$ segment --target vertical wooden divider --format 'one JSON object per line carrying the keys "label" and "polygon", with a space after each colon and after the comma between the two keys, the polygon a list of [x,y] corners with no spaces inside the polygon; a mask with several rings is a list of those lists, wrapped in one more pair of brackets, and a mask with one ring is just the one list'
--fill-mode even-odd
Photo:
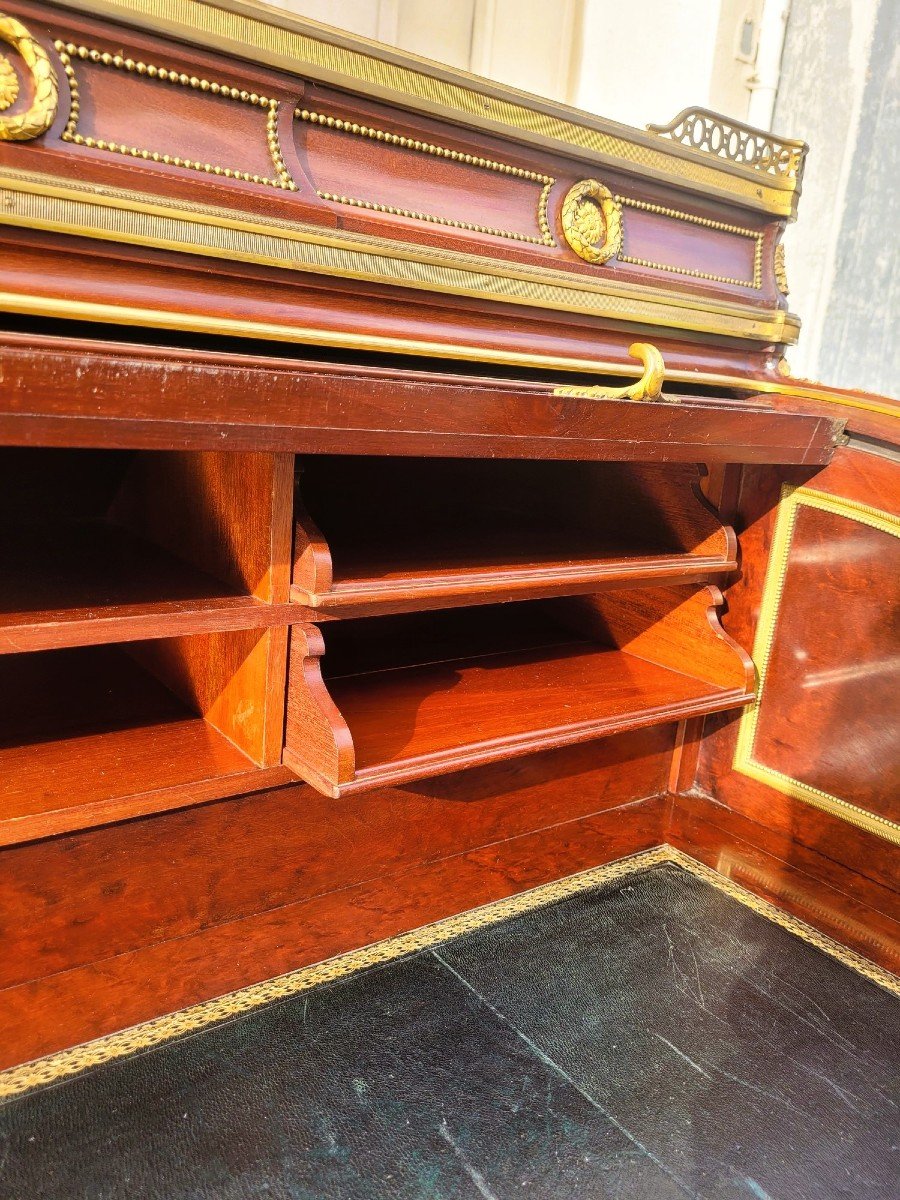
{"label": "vertical wooden divider", "polygon": [[[283,604],[289,599],[293,509],[293,455],[280,453],[176,452],[138,455],[109,514],[111,519],[150,539],[222,581],[268,604]],[[280,763],[285,705],[288,631],[283,625],[265,631],[249,630],[158,639],[132,645],[130,653],[261,767]]]}

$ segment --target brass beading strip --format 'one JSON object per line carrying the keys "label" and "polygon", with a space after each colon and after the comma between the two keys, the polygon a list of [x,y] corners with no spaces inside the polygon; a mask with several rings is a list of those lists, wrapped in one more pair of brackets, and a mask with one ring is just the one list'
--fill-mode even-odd
{"label": "brass beading strip", "polygon": [[[291,191],[296,190],[296,185],[287,168],[280,149],[277,127],[279,104],[277,100],[232,86],[108,52],[69,42],[57,40],[55,46],[67,76],[71,94],[71,105],[68,120],[62,135],[63,140],[79,145],[215,175]],[[266,140],[276,177],[272,178],[234,169],[84,135],[78,132],[80,109],[79,87],[73,59],[78,59],[218,96],[267,110]]]}
{"label": "brass beading strip", "polygon": [[424,154],[464,163],[478,168],[540,183],[542,187],[538,200],[537,221],[542,236],[534,236],[383,204],[377,202],[319,190],[316,195],[326,201],[508,239],[526,243],[555,246],[547,215],[547,205],[550,191],[555,181],[553,177],[485,158],[344,119],[328,114],[297,108],[294,115],[304,122],[329,128],[354,136],[365,138]]}

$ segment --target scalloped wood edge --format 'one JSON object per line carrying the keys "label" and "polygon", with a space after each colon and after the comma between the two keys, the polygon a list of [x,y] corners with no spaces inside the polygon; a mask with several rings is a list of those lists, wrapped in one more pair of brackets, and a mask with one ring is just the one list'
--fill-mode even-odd
{"label": "scalloped wood edge", "polygon": [[[568,605],[570,624],[581,632],[591,634],[595,629],[612,635],[619,649],[672,670],[691,675],[718,687],[739,689],[752,695],[756,687],[756,671],[751,658],[722,627],[719,612],[724,603],[724,597],[718,586],[707,584],[687,594],[687,589],[679,586],[628,592],[624,594],[602,593],[602,605],[593,602],[594,597],[574,598]],[[663,614],[661,601],[672,605]]]}
{"label": "scalloped wood edge", "polygon": [[289,654],[289,683],[287,705],[285,746],[283,757],[284,765],[324,794],[337,798],[341,785],[352,781],[355,773],[355,752],[349,728],[327,689],[322,677],[320,660],[325,648],[321,632],[313,625],[296,625],[291,630]]}
{"label": "scalloped wood edge", "polygon": [[322,678],[319,660],[326,647],[316,626],[293,626],[291,641],[288,710],[284,764],[316,789],[333,798],[364,789],[394,785],[549,748],[591,740],[636,727],[669,722],[740,706],[755,699],[756,673],[751,659],[721,627],[718,609],[723,603],[722,593],[712,584],[693,589],[683,586],[561,598],[553,601],[555,616],[583,635],[612,640],[619,651],[709,684],[710,694],[671,702],[657,702],[625,716],[607,716],[466,743],[356,770],[356,756],[351,731]]}
{"label": "scalloped wood edge", "polygon": [[295,534],[291,600],[308,608],[310,621],[486,603],[570,595],[621,587],[654,587],[662,583],[699,583],[714,575],[723,575],[737,569],[738,540],[732,528],[725,525],[701,489],[701,469],[697,468],[692,479],[671,479],[659,471],[657,464],[626,464],[629,469],[647,468],[649,473],[641,487],[656,503],[665,520],[671,520],[674,511],[665,504],[669,482],[672,496],[687,490],[697,508],[677,512],[677,534],[685,544],[694,536],[698,539],[693,549],[655,555],[602,558],[490,568],[411,574],[401,579],[368,578],[336,580],[331,546],[297,494],[295,510]]}

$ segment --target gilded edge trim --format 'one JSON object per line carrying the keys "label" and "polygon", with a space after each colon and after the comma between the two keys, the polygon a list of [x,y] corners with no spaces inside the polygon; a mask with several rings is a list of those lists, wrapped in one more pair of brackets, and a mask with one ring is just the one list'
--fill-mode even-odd
{"label": "gilded edge trim", "polygon": [[536,217],[541,236],[537,236],[461,221],[456,219],[399,208],[368,200],[317,190],[318,197],[326,201],[404,217],[449,227],[491,235],[520,242],[553,247],[556,243],[549,226],[548,213],[549,194],[555,182],[553,177],[427,142],[335,117],[329,114],[297,107],[293,117],[312,125],[321,125],[345,134],[374,140],[422,154],[445,158],[481,169],[511,176],[540,184]]}
{"label": "gilded edge trim", "polygon": [[[283,159],[278,137],[279,102],[268,97],[202,78],[82,45],[57,40],[54,44],[67,77],[70,91],[70,109],[67,122],[61,136],[63,141],[88,147],[262,185],[293,191],[297,187]],[[218,165],[183,158],[179,156],[82,135],[78,131],[80,111],[79,83],[73,60],[79,60],[209,93],[264,110],[266,114],[266,144],[276,177],[272,178]]]}
{"label": "gilded edge trim", "polygon": [[315,986],[336,981],[368,967],[388,963],[490,925],[628,876],[653,866],[668,863],[677,865],[887,990],[900,996],[900,978],[711,868],[671,846],[662,845],[632,856],[564,878],[318,963],[91,1041],[0,1072],[0,1098],[9,1098],[74,1076],[86,1070],[163,1044],[168,1041],[243,1014],[270,1003],[294,996]]}
{"label": "gilded edge trim", "polygon": [[611,279],[570,275],[561,271],[491,259],[275,219],[252,218],[227,210],[63,180],[9,168],[0,171],[0,223],[279,267],[379,281],[402,286],[581,313],[609,319],[780,343],[796,341],[797,319],[780,309],[761,309],[741,303],[712,300]]}
{"label": "gilded edge trim", "polygon": [[[690,268],[665,264],[632,256],[621,252],[617,254],[618,261],[675,274],[760,290],[762,286],[762,267],[764,232],[726,223],[656,204],[642,201],[617,194],[614,199],[621,205],[755,240],[752,280],[727,277]],[[627,235],[627,222],[624,229]]]}
{"label": "gilded edge trim", "polygon": [[854,520],[896,537],[900,537],[900,518],[872,507],[815,490],[784,484],[782,491],[762,597],[753,653],[759,676],[756,700],[743,712],[740,720],[733,769],[794,799],[800,800],[900,846],[900,825],[759,762],[754,756],[755,743],[767,676],[776,634],[780,607],[789,566],[790,552],[800,507],[806,506]]}
{"label": "gilded edge trim", "polygon": [[[337,329],[324,329],[267,322],[204,316],[196,313],[64,299],[34,294],[0,291],[0,312],[111,324],[131,324],[139,327],[237,336],[260,340],[272,340],[332,349],[404,354],[410,356],[525,368],[544,371],[569,371],[586,375],[641,376],[642,370],[624,362],[579,359],[575,357],[535,354],[465,343],[433,342]],[[860,397],[835,394],[814,384],[762,380],[739,375],[666,368],[669,382],[689,383],[764,395],[781,395],[857,409],[893,419],[900,419],[900,405],[893,407]]]}
{"label": "gilded edge trim", "polygon": [[213,5],[195,0],[59,0],[61,6],[227,53],[246,60],[399,101],[420,111],[508,135],[512,129],[542,145],[580,151],[612,166],[626,165],[648,177],[679,183],[696,191],[714,191],[748,207],[786,217],[795,215],[798,181],[775,176],[612,122],[582,123],[587,115],[553,104],[554,112],[541,111],[539,98],[416,58],[261,5],[233,0]]}

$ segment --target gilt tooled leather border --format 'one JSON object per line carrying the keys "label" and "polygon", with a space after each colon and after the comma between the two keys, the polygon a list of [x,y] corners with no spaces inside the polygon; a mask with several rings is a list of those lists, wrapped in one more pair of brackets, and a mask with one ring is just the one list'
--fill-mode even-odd
{"label": "gilt tooled leather border", "polygon": [[624,859],[564,878],[324,961],[227,994],[141,1024],[0,1072],[0,1098],[10,1098],[75,1076],[88,1069],[160,1046],[174,1039],[242,1015],[270,1003],[292,997],[315,986],[343,978],[369,967],[385,964],[490,925],[661,864],[675,864],[896,995],[900,996],[900,978],[726,877],[671,846],[659,846]]}

